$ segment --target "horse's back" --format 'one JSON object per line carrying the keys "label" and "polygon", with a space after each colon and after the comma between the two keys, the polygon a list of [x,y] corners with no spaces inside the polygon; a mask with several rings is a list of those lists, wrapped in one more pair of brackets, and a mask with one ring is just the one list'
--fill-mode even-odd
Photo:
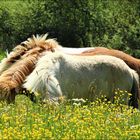
{"label": "horse's back", "polygon": [[[102,55],[92,56],[74,56],[56,52],[54,53],[48,53],[39,60],[35,69],[27,79],[27,81],[25,84],[25,88],[29,89],[33,89],[33,91],[40,91],[44,97],[45,92],[47,92],[46,95],[47,98],[49,93],[51,98],[60,97],[58,96],[63,95],[69,98],[87,98],[91,100],[93,100],[101,96],[101,94],[105,95],[106,96],[111,100],[113,100],[115,90],[119,88],[120,90],[124,90],[130,92],[131,92],[133,85],[134,81],[134,73],[137,75],[134,71],[127,66],[124,61],[118,58],[111,56]],[[134,90],[134,94],[136,95],[137,94]],[[138,78],[136,77],[135,77],[136,80]],[[39,82],[40,80],[41,78],[41,82]]]}
{"label": "horse's back", "polygon": [[58,80],[63,93],[67,94],[67,96],[74,96],[85,97],[89,97],[89,95],[93,97],[98,93],[103,93],[111,97],[110,92],[114,93],[114,90],[118,88],[122,90],[126,90],[131,91],[133,81],[133,77],[131,69],[121,60],[117,58],[110,56],[100,55],[96,56],[86,57],[64,55],[61,59],[60,63],[60,67],[59,72],[55,75]]}

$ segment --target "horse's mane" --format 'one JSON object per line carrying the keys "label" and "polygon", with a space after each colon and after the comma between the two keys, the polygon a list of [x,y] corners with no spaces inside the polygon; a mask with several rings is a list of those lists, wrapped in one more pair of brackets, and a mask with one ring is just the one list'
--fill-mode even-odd
{"label": "horse's mane", "polygon": [[[35,53],[38,49],[39,54],[41,51],[41,50],[45,50],[50,51],[51,49],[51,51],[55,48],[57,48],[59,44],[58,43],[55,39],[46,39],[48,35],[49,34],[44,34],[46,35],[40,35],[42,36],[37,35],[35,38],[34,34],[32,38],[28,38],[27,40],[23,42],[19,45],[18,45],[13,49],[11,53],[7,55],[7,57],[2,60],[0,64],[0,73],[1,75],[3,71],[4,71],[10,67],[17,61],[22,59],[33,52],[32,50],[34,49]],[[36,47],[37,49],[35,49]]]}
{"label": "horse's mane", "polygon": [[0,77],[0,84],[3,83],[7,83],[7,85],[11,86],[12,89],[13,87],[13,84],[14,83],[15,86],[14,87],[18,86],[18,85],[22,83],[25,78],[28,74],[30,72],[33,70],[35,63],[37,60],[37,55],[33,55],[29,56],[20,61],[19,61],[12,65],[9,69],[4,71]]}
{"label": "horse's mane", "polygon": [[[37,36],[36,39],[34,35],[33,38],[29,38],[27,41],[20,43],[22,44],[18,46],[15,48],[8,58],[4,61],[3,66],[7,64],[8,62],[13,64],[7,69],[5,67],[5,71],[3,71],[0,77],[0,91],[1,91],[0,95],[0,99],[5,97],[11,96],[10,95],[14,88],[14,92],[16,92],[15,90],[17,90],[23,83],[27,75],[29,75],[33,70],[37,61],[42,54],[43,56],[43,52],[48,51],[53,51],[54,48],[57,47],[58,43],[54,39],[50,39],[46,40],[46,35],[42,36]],[[17,52],[21,55],[19,60],[17,57],[18,56]],[[14,63],[11,62],[13,62],[13,58],[15,59]],[[21,46],[23,45],[24,43],[24,46]]]}
{"label": "horse's mane", "polygon": [[0,77],[0,99],[7,99],[9,95],[10,97],[11,95],[9,94],[13,94],[14,96],[14,94],[10,92],[14,89],[14,93],[15,92],[19,90],[21,85],[26,77],[30,72],[32,72],[33,69],[35,64],[34,62],[38,61],[37,60],[37,55],[31,55],[33,56],[29,56],[20,61],[19,61],[12,65],[9,69],[4,71]]}
{"label": "horse's mane", "polygon": [[95,49],[90,51],[91,50],[87,51],[86,51],[79,55],[90,55],[88,56],[93,55],[109,55],[114,56],[123,60],[128,66],[136,71],[137,71],[137,72],[140,76],[140,60],[136,58],[135,58],[132,56],[121,51],[112,49],[109,49],[101,47],[98,48],[97,46]]}

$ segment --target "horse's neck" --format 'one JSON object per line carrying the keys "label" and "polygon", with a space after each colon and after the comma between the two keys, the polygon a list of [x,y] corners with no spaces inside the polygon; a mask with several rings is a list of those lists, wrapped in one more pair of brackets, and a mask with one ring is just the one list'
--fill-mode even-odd
{"label": "horse's neck", "polygon": [[63,53],[70,54],[80,54],[85,51],[91,50],[95,49],[90,47],[84,48],[71,48],[65,47],[61,47],[56,49],[63,52]]}

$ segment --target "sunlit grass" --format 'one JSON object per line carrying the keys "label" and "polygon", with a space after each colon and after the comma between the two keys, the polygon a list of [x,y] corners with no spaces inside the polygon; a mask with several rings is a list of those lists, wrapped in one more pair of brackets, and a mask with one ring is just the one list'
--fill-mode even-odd
{"label": "sunlit grass", "polygon": [[[140,114],[138,110],[134,110],[130,107],[120,104],[113,104],[110,102],[106,101],[106,99],[102,100],[99,99],[95,102],[85,104],[85,102],[82,102],[84,104],[79,104],[77,100],[73,102],[65,102],[58,106],[49,105],[45,104],[41,105],[42,104],[35,104],[30,101],[27,97],[19,95],[21,96],[17,96],[15,104],[7,105],[4,103],[0,103],[0,139],[25,139],[29,138],[34,139],[44,139],[48,138],[57,139],[140,139]],[[80,101],[81,102],[81,98]]]}

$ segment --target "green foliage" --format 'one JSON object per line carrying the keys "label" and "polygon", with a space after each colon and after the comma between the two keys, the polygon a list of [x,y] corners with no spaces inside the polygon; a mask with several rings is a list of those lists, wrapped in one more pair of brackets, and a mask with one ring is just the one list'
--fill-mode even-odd
{"label": "green foliage", "polygon": [[99,45],[107,47],[112,48],[123,50],[137,57],[140,57],[139,47],[140,41],[140,4],[139,0],[132,1],[128,0],[120,0],[116,1],[112,0],[67,0],[54,0],[40,1],[36,0],[32,1],[28,0],[20,1],[17,0],[13,1],[9,1],[3,0],[0,4],[0,46],[5,49],[7,48],[11,48],[17,44],[25,40],[33,34],[41,34],[49,32],[50,36],[57,38],[60,43],[64,46],[77,47],[90,46],[94,47]]}
{"label": "green foliage", "polygon": [[5,54],[4,52],[1,48],[0,51],[0,61],[6,56],[6,52]]}

